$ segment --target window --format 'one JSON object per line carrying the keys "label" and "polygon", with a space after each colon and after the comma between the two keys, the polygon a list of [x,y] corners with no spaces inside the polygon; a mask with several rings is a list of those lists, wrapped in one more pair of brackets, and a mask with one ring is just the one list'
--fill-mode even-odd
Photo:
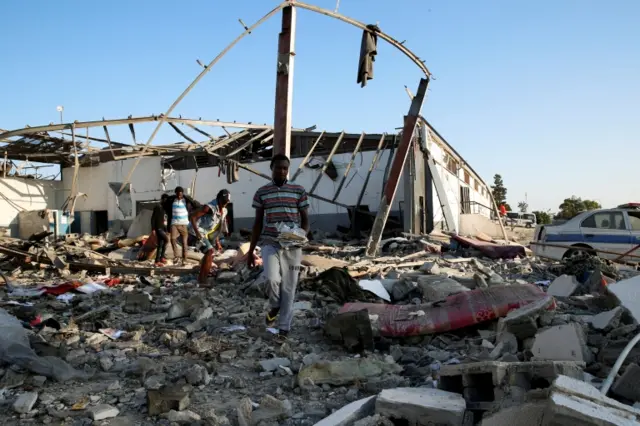
{"label": "window", "polygon": [[631,227],[631,230],[636,231],[640,231],[640,212],[630,211],[629,210],[628,214]]}
{"label": "window", "polygon": [[480,188],[479,183],[476,179],[474,182],[475,190],[478,192],[480,192]]}
{"label": "window", "polygon": [[519,219],[520,215],[518,212],[507,212],[507,217],[511,219]]}
{"label": "window", "polygon": [[470,184],[470,177],[469,173],[465,170],[464,171],[464,181],[466,184]]}
{"label": "window", "polygon": [[586,228],[617,230],[625,230],[626,228],[624,221],[624,215],[620,212],[603,212],[599,213],[595,213],[588,217],[582,221],[581,227]]}
{"label": "window", "polygon": [[445,163],[446,167],[451,173],[456,174],[457,174],[458,167],[457,163],[454,158],[450,156],[445,154]]}

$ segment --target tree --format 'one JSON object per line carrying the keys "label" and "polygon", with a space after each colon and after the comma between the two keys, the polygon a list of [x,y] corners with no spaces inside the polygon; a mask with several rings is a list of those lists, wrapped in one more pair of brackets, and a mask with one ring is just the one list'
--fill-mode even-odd
{"label": "tree", "polygon": [[494,185],[491,187],[494,200],[497,206],[504,205],[507,210],[512,210],[509,208],[507,208],[506,201],[507,190],[504,185],[501,175],[497,174],[494,177]]}
{"label": "tree", "polygon": [[524,201],[522,201],[518,203],[518,208],[521,213],[526,213],[528,209],[528,203]]}
{"label": "tree", "polygon": [[550,224],[552,221],[552,217],[548,212],[540,211],[533,211],[535,212],[531,212],[536,216],[536,223],[539,224]]}
{"label": "tree", "polygon": [[569,219],[575,216],[579,213],[585,211],[597,209],[601,208],[601,206],[598,202],[590,200],[583,200],[580,198],[575,196],[569,197],[571,198],[566,198],[563,202],[559,207],[559,211],[557,215],[558,218]]}

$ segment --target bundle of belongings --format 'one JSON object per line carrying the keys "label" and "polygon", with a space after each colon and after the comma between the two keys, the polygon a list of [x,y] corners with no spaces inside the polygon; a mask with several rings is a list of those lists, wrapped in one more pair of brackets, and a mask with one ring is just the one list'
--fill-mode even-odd
{"label": "bundle of belongings", "polygon": [[308,241],[305,230],[296,226],[293,227],[281,222],[280,222],[275,225],[276,230],[279,232],[278,241],[280,245],[284,248],[293,247],[300,247],[306,244]]}

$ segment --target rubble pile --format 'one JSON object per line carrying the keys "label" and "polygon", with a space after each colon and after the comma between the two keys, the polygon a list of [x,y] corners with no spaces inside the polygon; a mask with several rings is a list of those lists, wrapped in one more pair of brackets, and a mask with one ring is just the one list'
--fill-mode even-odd
{"label": "rubble pile", "polygon": [[142,237],[130,240],[75,235],[54,242],[48,234],[25,241],[5,238],[0,243],[0,268],[5,285],[0,285],[0,424],[133,425],[443,425],[499,425],[640,424],[640,387],[635,385],[640,369],[640,348],[631,349],[606,396],[599,391],[629,341],[639,332],[633,286],[640,285],[636,270],[589,257],[555,264],[531,257],[518,257],[527,250],[496,250],[444,235],[394,237],[381,242],[381,256],[365,258],[363,241],[316,238],[305,246],[293,326],[288,339],[281,339],[263,324],[267,303],[261,267],[251,271],[246,265],[247,244],[239,238],[227,241],[228,250],[215,258],[217,267],[207,285],[197,284],[195,264],[153,269]]}

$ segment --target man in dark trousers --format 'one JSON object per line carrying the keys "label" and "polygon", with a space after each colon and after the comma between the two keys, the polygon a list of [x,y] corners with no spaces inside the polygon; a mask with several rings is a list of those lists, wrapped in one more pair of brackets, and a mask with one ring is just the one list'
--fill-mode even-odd
{"label": "man in dark trousers", "polygon": [[264,272],[267,278],[267,286],[269,295],[270,309],[266,316],[266,322],[268,326],[274,326],[277,320],[280,337],[286,338],[289,332],[293,316],[293,307],[298,280],[302,257],[302,251],[300,247],[282,247],[278,240],[279,232],[276,227],[279,222],[292,227],[301,228],[308,233],[309,229],[308,212],[309,203],[305,189],[301,185],[290,184],[287,180],[290,163],[288,156],[277,154],[272,157],[270,167],[272,171],[272,182],[258,189],[253,199],[253,206],[256,210],[256,214],[247,262],[249,267],[255,266],[253,252],[259,240],[261,241]]}
{"label": "man in dark trousers", "polygon": [[188,196],[184,194],[183,188],[179,186],[175,188],[175,195],[169,196],[163,205],[167,216],[167,222],[169,225],[171,246],[174,254],[174,262],[177,258],[177,239],[180,235],[183,249],[181,254],[183,263],[186,259],[188,244],[188,232],[187,228],[189,223],[189,213],[199,207],[199,203]]}
{"label": "man in dark trousers", "polygon": [[167,233],[167,221],[164,204],[168,198],[168,194],[162,194],[160,201],[154,206],[151,221],[152,232],[154,232],[156,236],[157,242],[156,257],[155,262],[156,266],[164,266],[166,262],[165,255],[166,247],[169,242],[169,236]]}

